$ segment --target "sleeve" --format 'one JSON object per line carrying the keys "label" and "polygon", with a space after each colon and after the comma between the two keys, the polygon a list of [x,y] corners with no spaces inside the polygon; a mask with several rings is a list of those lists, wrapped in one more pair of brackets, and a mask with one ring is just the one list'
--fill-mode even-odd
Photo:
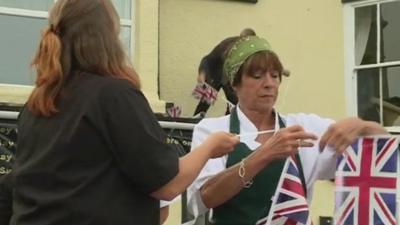
{"label": "sleeve", "polygon": [[308,132],[313,133],[318,136],[318,140],[315,142],[313,147],[309,148],[300,149],[299,153],[303,170],[304,176],[306,181],[307,189],[307,198],[309,202],[311,202],[313,191],[314,184],[316,180],[323,180],[330,179],[334,177],[335,171],[335,166],[336,158],[330,149],[327,148],[320,152],[319,147],[319,141],[321,137],[326,131],[329,126],[334,122],[334,120],[323,118],[319,116],[314,114],[309,114],[299,113],[297,114],[290,114],[284,117],[286,121],[288,126],[300,125]]}
{"label": "sleeve", "polygon": [[315,132],[319,137],[318,142],[315,147],[317,148],[319,154],[318,155],[316,164],[315,169],[316,175],[316,179],[321,180],[325,180],[332,179],[335,177],[336,167],[336,161],[337,157],[335,151],[335,150],[328,146],[326,146],[320,153],[319,148],[319,143],[320,139],[322,136],[327,130],[329,126],[335,122],[334,120],[326,118],[322,118],[315,115],[312,115],[312,117],[315,117],[317,121],[315,123],[315,129],[314,127]]}
{"label": "sleeve", "polygon": [[160,203],[160,208],[162,208],[170,205],[171,203],[172,205],[172,201],[167,201],[161,200]]}
{"label": "sleeve", "polygon": [[335,150],[330,147],[327,146],[320,154],[318,157],[317,162],[316,170],[318,175],[317,179],[319,180],[323,180],[334,179],[335,177],[337,156]]}
{"label": "sleeve", "polygon": [[178,196],[174,198],[174,199],[170,201],[166,201],[162,200],[160,202],[160,208],[161,208],[172,205],[173,204],[178,201],[181,201],[181,197],[182,199],[181,195]]}
{"label": "sleeve", "polygon": [[330,179],[334,177],[335,169],[335,165],[336,159],[335,154],[332,154],[332,150],[327,147],[320,153],[319,146],[319,141],[321,137],[326,131],[329,126],[334,122],[334,120],[320,117],[320,116],[313,114],[295,114],[287,117],[289,125],[299,124],[307,131],[315,134],[319,137],[318,141],[314,143],[314,147],[305,149],[299,151],[303,167],[304,174],[307,182],[307,186],[311,188],[316,180]]}
{"label": "sleeve", "polygon": [[[187,190],[187,203],[189,212],[196,217],[205,213],[209,210],[208,209],[203,202],[200,194],[200,190],[204,183],[211,177],[219,173],[225,169],[225,160],[222,156],[221,158],[209,159],[205,166],[204,166],[196,180],[191,184]],[[207,126],[202,122],[195,126],[193,133],[192,144],[192,151],[200,145],[212,132]]]}
{"label": "sleeve", "polygon": [[12,214],[12,198],[11,177],[11,173],[10,173],[0,176],[0,224],[8,224]]}
{"label": "sleeve", "polygon": [[178,174],[179,170],[179,159],[176,151],[171,146],[166,143],[166,137],[154,115],[146,99],[142,93],[132,87],[118,92],[109,98],[105,104],[105,110],[106,132],[110,142],[114,157],[120,169],[131,181],[140,190],[146,193],[152,193],[160,188]]}

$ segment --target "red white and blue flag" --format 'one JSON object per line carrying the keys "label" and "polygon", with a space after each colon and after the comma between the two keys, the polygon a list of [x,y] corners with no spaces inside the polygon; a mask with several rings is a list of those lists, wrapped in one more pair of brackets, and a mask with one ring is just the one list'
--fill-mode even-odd
{"label": "red white and blue flag", "polygon": [[167,110],[167,113],[170,117],[175,118],[181,117],[180,116],[182,112],[182,110],[180,106],[175,106],[175,105],[171,107],[170,106]]}
{"label": "red white and blue flag", "polygon": [[368,137],[360,138],[347,149],[346,153],[338,158],[336,173],[336,188],[335,193],[336,197],[335,218],[335,225],[396,225],[396,188],[398,169],[398,149],[399,143],[397,138],[392,136],[385,137]]}
{"label": "red white and blue flag", "polygon": [[198,83],[194,89],[192,93],[193,96],[201,101],[206,102],[210,105],[215,104],[213,103],[217,100],[218,92],[218,91],[210,85],[206,83]]}
{"label": "red white and blue flag", "polygon": [[296,160],[294,156],[287,159],[279,182],[277,188],[271,207],[266,225],[311,225],[311,217],[309,212],[309,208],[303,186],[300,176],[299,169],[296,163]]}

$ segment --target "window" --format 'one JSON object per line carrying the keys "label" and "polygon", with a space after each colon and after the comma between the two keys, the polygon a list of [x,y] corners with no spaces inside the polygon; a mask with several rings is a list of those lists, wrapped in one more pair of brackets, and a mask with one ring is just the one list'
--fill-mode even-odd
{"label": "window", "polygon": [[344,5],[345,25],[345,70],[347,88],[349,99],[348,103],[349,113],[364,119],[376,121],[391,129],[400,129],[400,46],[399,42],[400,38],[400,0],[369,0],[346,4]]}
{"label": "window", "polygon": [[113,0],[114,5],[117,10],[121,20],[121,25],[122,27],[120,37],[125,47],[127,54],[132,57],[131,55],[134,44],[131,42],[134,40],[132,35],[134,30],[133,27],[133,12],[132,8],[135,1],[133,0]]}
{"label": "window", "polygon": [[[36,0],[32,1],[20,0],[0,0],[0,28],[1,32],[0,39],[0,84],[25,85],[33,85],[36,76],[29,66],[32,58],[36,50],[40,36],[40,30],[47,26],[48,9],[57,0]],[[112,0],[120,16],[122,28],[121,31],[121,38],[126,48],[127,54],[130,55],[132,51],[132,42],[133,38],[131,34],[133,33],[132,12],[132,5],[134,1],[128,0]]]}

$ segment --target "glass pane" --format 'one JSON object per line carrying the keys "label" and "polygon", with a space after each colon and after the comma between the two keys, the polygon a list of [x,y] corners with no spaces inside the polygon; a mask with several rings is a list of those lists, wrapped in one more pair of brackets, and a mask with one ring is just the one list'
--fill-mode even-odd
{"label": "glass pane", "polygon": [[355,59],[356,65],[373,64],[377,63],[377,36],[376,29],[377,31],[376,20],[376,15],[377,7],[374,5],[355,9]]}
{"label": "glass pane", "polygon": [[131,0],[113,0],[114,5],[121,19],[131,19]]}
{"label": "glass pane", "polygon": [[24,9],[34,10],[47,11],[54,2],[54,0],[0,0],[0,6],[5,7],[17,8]]}
{"label": "glass pane", "polygon": [[384,96],[383,109],[383,120],[385,126],[400,126],[400,70],[400,66],[392,67],[383,69],[383,92]]}
{"label": "glass pane", "polygon": [[30,63],[37,48],[40,35],[40,30],[47,25],[47,19],[31,18],[18,16],[0,15],[0,30],[2,31],[0,37],[0,83],[18,84],[25,85],[29,85],[33,84],[34,78],[34,73],[30,68]]}
{"label": "glass pane", "polygon": [[128,56],[130,56],[131,52],[130,48],[131,44],[131,28],[127,26],[122,26],[121,28],[120,38],[123,43],[125,51]]}
{"label": "glass pane", "polygon": [[373,121],[380,122],[380,118],[379,95],[379,69],[367,69],[363,70],[359,70],[357,73],[357,86],[358,108],[358,116],[363,119]]}
{"label": "glass pane", "polygon": [[381,30],[382,28],[381,36],[382,34],[381,41],[381,62],[397,61],[400,60],[400,46],[399,42],[400,38],[400,1],[396,1],[398,2],[394,2],[386,3],[381,5]]}

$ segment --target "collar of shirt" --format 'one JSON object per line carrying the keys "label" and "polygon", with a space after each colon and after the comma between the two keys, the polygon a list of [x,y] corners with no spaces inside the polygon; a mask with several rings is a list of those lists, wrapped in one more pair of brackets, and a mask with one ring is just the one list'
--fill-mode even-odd
{"label": "collar of shirt", "polygon": [[[254,139],[256,139],[258,135],[254,133],[258,132],[259,132],[257,128],[250,120],[241,110],[239,105],[238,104],[237,111],[238,117],[240,124],[240,133],[242,134],[249,133],[253,133],[255,134],[253,135],[247,135],[243,137],[240,137],[240,141],[244,143],[252,150],[254,150],[260,146],[261,144]],[[273,109],[275,116],[275,124],[274,128],[275,130],[275,134],[279,129],[279,125],[278,114],[275,109]]]}

